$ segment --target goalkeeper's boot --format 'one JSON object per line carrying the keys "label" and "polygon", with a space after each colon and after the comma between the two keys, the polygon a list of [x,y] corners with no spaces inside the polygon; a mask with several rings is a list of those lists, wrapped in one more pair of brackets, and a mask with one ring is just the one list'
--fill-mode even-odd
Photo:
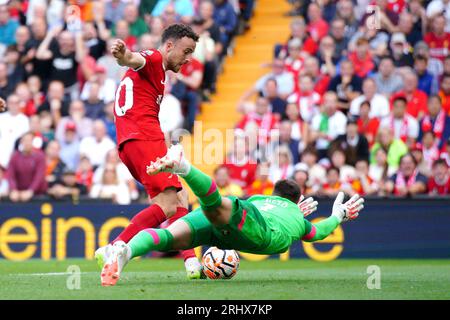
{"label": "goalkeeper's boot", "polygon": [[94,256],[96,260],[98,265],[101,269],[104,267],[105,263],[108,259],[111,253],[113,246],[110,244],[107,245],[99,248],[95,251],[95,255]]}
{"label": "goalkeeper's boot", "polygon": [[124,241],[118,241],[113,244],[110,256],[106,262],[102,270],[101,275],[101,282],[102,286],[114,286],[120,278],[121,273],[123,269],[130,259],[130,250],[128,246]]}
{"label": "goalkeeper's boot", "polygon": [[152,175],[156,174],[160,172],[167,172],[175,174],[184,176],[189,172],[190,168],[190,164],[184,156],[184,150],[181,144],[173,144],[168,150],[167,154],[161,158],[157,158],[155,162],[151,162],[149,166],[147,166],[147,174]]}
{"label": "goalkeeper's boot", "polygon": [[201,264],[196,257],[192,257],[194,258],[189,258],[184,262],[187,275],[187,278],[191,280],[200,279],[205,279],[206,277],[203,272],[203,268]]}

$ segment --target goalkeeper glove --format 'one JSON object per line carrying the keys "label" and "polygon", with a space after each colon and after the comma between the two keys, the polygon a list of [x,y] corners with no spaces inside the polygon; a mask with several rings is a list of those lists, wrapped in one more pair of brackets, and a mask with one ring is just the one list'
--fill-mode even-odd
{"label": "goalkeeper glove", "polygon": [[363,202],[364,204],[364,199],[357,194],[351,197],[347,202],[343,203],[343,201],[345,196],[343,192],[339,192],[334,202],[332,212],[332,216],[334,216],[338,219],[340,223],[356,219],[358,217],[359,213],[364,207]]}

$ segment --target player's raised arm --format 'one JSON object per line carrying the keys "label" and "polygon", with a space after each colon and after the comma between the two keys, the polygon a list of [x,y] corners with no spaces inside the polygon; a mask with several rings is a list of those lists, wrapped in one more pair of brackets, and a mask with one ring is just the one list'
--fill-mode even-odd
{"label": "player's raised arm", "polygon": [[134,69],[138,69],[142,67],[145,63],[145,59],[142,55],[137,52],[133,52],[126,48],[125,42],[117,38],[111,47],[111,54],[115,57],[118,64],[122,66],[126,66]]}

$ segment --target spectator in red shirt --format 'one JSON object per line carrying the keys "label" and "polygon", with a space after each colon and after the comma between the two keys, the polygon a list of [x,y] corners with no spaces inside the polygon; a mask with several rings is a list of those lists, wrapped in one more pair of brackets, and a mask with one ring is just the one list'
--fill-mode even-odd
{"label": "spectator in red shirt", "polygon": [[307,26],[307,30],[311,36],[313,40],[317,43],[323,37],[328,34],[328,28],[329,30],[328,24],[322,17],[322,11],[320,7],[317,3],[313,2],[309,5],[307,14],[309,22]]}
{"label": "spectator in red shirt", "polygon": [[8,167],[8,181],[11,192],[10,197],[11,201],[16,202],[28,202],[35,195],[46,193],[47,185],[45,178],[46,166],[45,156],[43,152],[33,147],[33,139],[34,137],[32,133],[26,133],[20,140],[20,150],[14,152]]}
{"label": "spectator in red shirt", "polygon": [[25,115],[29,117],[33,115],[37,112],[37,107],[35,103],[35,101],[32,96],[32,94],[26,82],[22,82],[17,85],[15,92],[18,97],[19,97],[21,106],[21,112],[25,114]]}
{"label": "spectator in red shirt", "polygon": [[304,60],[301,53],[302,53],[302,43],[300,39],[295,38],[295,39],[290,40],[288,43],[288,55],[284,61],[285,63],[285,70],[293,74],[294,79],[298,79],[299,74],[303,66],[304,62]]}
{"label": "spectator in red shirt", "polygon": [[248,137],[237,134],[234,143],[234,151],[228,155],[223,166],[227,168],[229,172],[230,176],[231,182],[238,184],[242,189],[246,189],[255,181],[255,177],[257,165],[256,160],[252,159],[249,154],[249,141]]}
{"label": "spectator in red shirt", "polygon": [[349,53],[348,59],[352,62],[354,67],[354,71],[356,75],[362,78],[366,77],[375,67],[371,54],[369,50],[370,49],[369,42],[366,38],[360,37],[356,42],[356,50]]}
{"label": "spectator in red shirt", "polygon": [[298,106],[301,117],[305,122],[310,123],[312,119],[319,111],[319,107],[322,101],[322,98],[320,94],[314,91],[314,83],[312,77],[308,75],[304,75],[299,78],[298,84],[299,82],[298,88],[293,94],[289,96],[287,100],[289,103],[293,103]]}
{"label": "spectator in red shirt", "polygon": [[93,183],[93,179],[94,173],[93,167],[88,157],[84,156],[80,159],[76,173],[76,182],[86,187],[88,191],[90,190]]}
{"label": "spectator in red shirt", "polygon": [[[297,17],[293,19],[290,25],[290,34],[289,38],[287,42],[293,39],[297,39],[301,40],[302,44],[302,50],[306,53],[313,55],[315,54],[318,48],[318,43],[316,43],[308,33],[306,29],[306,25],[303,17]],[[287,43],[283,45],[277,45],[275,48],[275,56],[284,59],[287,55]]]}
{"label": "spectator in red shirt", "polygon": [[449,167],[447,163],[444,159],[437,159],[433,164],[432,175],[428,181],[428,193],[431,195],[450,195],[450,176]]}
{"label": "spectator in red shirt", "polygon": [[424,115],[428,114],[427,105],[427,97],[426,93],[418,89],[418,79],[416,73],[409,71],[404,74],[404,85],[403,90],[395,94],[391,98],[391,107],[393,102],[397,96],[404,96],[407,101],[407,107],[406,112],[418,120],[422,119]]}
{"label": "spectator in red shirt", "polygon": [[446,32],[445,33],[446,19],[443,15],[439,15],[434,17],[431,24],[431,31],[424,35],[424,40],[428,45],[430,49],[430,57],[439,59],[439,60],[443,61],[449,53],[450,43],[450,33]]}
{"label": "spectator in red shirt", "polygon": [[236,127],[245,131],[247,130],[247,127],[256,124],[258,131],[258,140],[262,143],[267,142],[270,136],[270,132],[274,129],[278,127],[278,123],[279,119],[276,115],[271,112],[269,108],[270,104],[267,98],[263,97],[259,97],[256,101],[255,107],[255,111],[249,113],[244,116],[242,120],[238,123]]}
{"label": "spectator in red shirt", "polygon": [[340,172],[339,168],[333,167],[331,167],[327,169],[326,179],[326,183],[323,184],[321,189],[316,193],[319,195],[323,195],[329,197],[335,197],[341,189],[342,184],[341,183],[339,179],[340,179]]}
{"label": "spectator in red shirt", "polygon": [[358,134],[364,134],[369,144],[369,149],[374,144],[380,123],[380,121],[377,117],[369,118],[371,106],[369,101],[364,101],[360,106],[359,117],[357,121],[358,129]]}
{"label": "spectator in red shirt", "polygon": [[389,0],[391,1],[387,1],[387,7],[389,10],[394,12],[398,14],[402,12],[405,9],[406,5],[406,1],[404,0]]}
{"label": "spectator in red shirt", "polygon": [[314,83],[314,91],[323,96],[327,90],[330,83],[331,77],[329,73],[321,73],[319,61],[316,57],[309,57],[305,59],[304,64],[303,70],[301,71],[300,76],[310,76]]}

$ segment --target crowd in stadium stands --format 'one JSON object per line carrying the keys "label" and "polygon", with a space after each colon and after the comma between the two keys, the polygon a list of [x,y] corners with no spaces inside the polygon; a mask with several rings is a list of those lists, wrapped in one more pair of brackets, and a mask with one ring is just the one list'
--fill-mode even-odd
{"label": "crowd in stadium stands", "polygon": [[[403,197],[418,194],[449,195],[450,189],[450,0],[288,0],[292,4],[290,34],[280,35],[280,43],[273,48],[273,60],[266,64],[271,69],[250,88],[243,88],[243,95],[237,107],[243,118],[236,124],[233,149],[213,174],[222,193],[245,197],[254,194],[270,194],[276,181],[283,178],[294,178],[306,195],[333,196],[341,189],[350,194]],[[169,73],[160,115],[161,127],[166,134],[180,127],[191,132],[202,102],[216,92],[216,79],[225,58],[233,49],[233,37],[249,29],[255,0],[9,0],[0,4],[0,97],[6,100],[8,109],[0,115],[0,197],[23,202],[44,195],[57,199],[77,199],[87,197],[111,200],[115,203],[126,204],[139,198],[142,190],[118,158],[113,113],[116,90],[121,90],[120,80],[126,69],[117,65],[109,50],[115,38],[121,38],[132,51],[158,48],[163,28],[175,22],[188,23],[200,36],[194,57],[178,74]]]}
{"label": "crowd in stadium stands", "polygon": [[[272,69],[243,94],[238,106],[243,119],[236,124],[237,132],[233,149],[223,165],[215,173],[218,184],[224,193],[247,196],[259,193],[270,194],[276,180],[284,178],[293,178],[301,187],[304,194],[333,197],[342,189],[349,195],[356,194],[377,196],[450,195],[450,0],[323,0],[319,1],[291,0],[293,10],[286,14],[292,17],[290,36],[282,37],[273,50]],[[251,141],[254,134],[258,136],[256,143]]]}
{"label": "crowd in stadium stands", "polygon": [[0,2],[0,97],[7,102],[7,111],[0,114],[0,198],[24,202],[44,196],[59,199],[77,200],[81,197],[99,199],[112,199],[114,203],[126,204],[138,198],[142,190],[118,157],[113,111],[116,90],[121,90],[120,80],[126,69],[117,64],[109,49],[116,38],[122,39],[130,50],[136,51],[159,48],[163,29],[174,22],[188,23],[200,37],[193,59],[178,74],[168,73],[165,96],[161,106],[161,127],[166,134],[180,127],[191,132],[202,101],[207,101],[216,90],[216,79],[225,57],[233,50],[233,38],[248,29],[254,6],[254,0],[40,0],[11,0]]}

